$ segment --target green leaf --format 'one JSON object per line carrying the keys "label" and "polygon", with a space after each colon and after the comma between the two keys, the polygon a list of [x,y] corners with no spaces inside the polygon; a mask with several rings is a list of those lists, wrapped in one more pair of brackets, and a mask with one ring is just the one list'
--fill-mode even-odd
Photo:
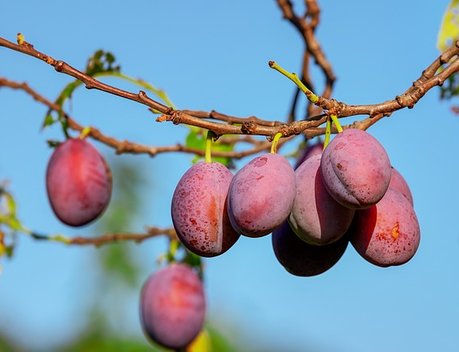
{"label": "green leaf", "polygon": [[[201,150],[205,151],[206,143],[206,130],[194,127],[190,127],[190,131],[186,138],[185,142],[185,146],[192,148]],[[233,144],[225,144],[221,143],[217,140],[218,141],[212,143],[212,151],[233,151],[234,149]],[[232,162],[231,158],[223,157],[212,157],[212,161],[219,162],[228,167],[232,167]],[[192,164],[202,160],[205,157],[199,156],[195,156],[192,160]]]}
{"label": "green leaf", "polygon": [[101,73],[112,72],[120,72],[121,70],[120,65],[115,65],[116,58],[111,52],[107,52],[102,50],[97,50],[88,60],[86,68],[86,74],[93,76]]}
{"label": "green leaf", "polygon": [[444,51],[445,50],[452,45],[455,40],[459,39],[459,0],[452,0],[449,5],[444,15],[440,29],[437,42],[437,46],[440,51]]}
{"label": "green leaf", "polygon": [[42,124],[42,129],[43,129],[54,124],[54,123],[58,121],[55,119],[54,118],[50,112],[49,111],[46,115]]}

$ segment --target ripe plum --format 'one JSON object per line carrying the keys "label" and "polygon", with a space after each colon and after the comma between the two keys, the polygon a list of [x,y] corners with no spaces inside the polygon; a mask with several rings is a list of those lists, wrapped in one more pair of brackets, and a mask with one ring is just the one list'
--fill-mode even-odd
{"label": "ripe plum", "polygon": [[368,261],[376,265],[384,267],[404,264],[413,257],[418,247],[420,240],[420,230],[418,221],[415,212],[408,199],[399,192],[389,189],[384,196],[377,204],[366,209],[356,211],[353,222],[349,231],[351,243],[359,254]]}
{"label": "ripe plum", "polygon": [[191,251],[199,256],[211,257],[219,255],[227,251],[237,240],[240,236],[231,226],[226,208],[226,201],[229,185],[233,176],[229,170],[222,164],[217,162],[201,162],[192,166],[182,177],[177,185],[172,199],[171,212],[173,223],[178,236],[182,243]]}
{"label": "ripe plum", "polygon": [[320,155],[322,154],[324,145],[322,141],[319,141],[314,144],[308,144],[296,162],[295,165],[294,169],[297,169],[304,161],[313,156],[318,154]]}
{"label": "ripe plum", "polygon": [[233,228],[240,233],[250,237],[260,237],[269,234],[284,221],[286,220],[292,208],[295,195],[295,176],[292,168],[287,159],[280,155],[271,153],[257,157],[251,161],[237,172],[232,181],[229,189],[228,198],[228,212]]}
{"label": "ripe plum", "polygon": [[351,223],[355,210],[343,206],[334,200],[330,195],[323,184],[320,166],[321,155],[317,154],[304,161],[295,172],[296,180],[296,194],[292,210],[288,220],[293,230],[302,240],[311,244],[320,245],[328,244],[337,240],[345,234]]}
{"label": "ripe plum", "polygon": [[282,266],[290,273],[297,276],[309,277],[321,274],[333,267],[343,255],[348,245],[349,240],[346,235],[342,237],[337,241],[328,245],[319,246],[308,244],[297,237],[286,220],[280,227],[273,231],[272,238],[273,249],[276,257]]}
{"label": "ripe plum", "polygon": [[145,283],[141,291],[140,304],[140,313],[141,323],[145,334],[153,341],[165,347],[172,349],[180,349],[186,347],[200,332],[204,324],[206,305],[202,282],[192,268],[184,264],[175,263],[152,274]]}
{"label": "ripe plum", "polygon": [[71,138],[59,145],[54,151],[47,166],[46,183],[48,197],[52,208],[57,217],[64,223],[71,226],[82,226],[96,219],[106,208],[111,198],[112,182],[111,173],[107,164],[98,151],[88,142],[84,139],[75,139]]}
{"label": "ripe plum", "polygon": [[391,168],[389,158],[383,147],[376,139],[366,132],[358,129],[347,129],[337,135],[324,150],[321,163],[321,167],[325,186],[334,199],[343,205],[347,207],[359,209],[365,208],[377,203],[384,195],[389,185],[391,174]]}
{"label": "ripe plum", "polygon": [[393,167],[392,168],[391,179],[390,181],[389,188],[392,189],[396,190],[406,197],[413,207],[413,197],[410,189],[407,183],[401,174]]}

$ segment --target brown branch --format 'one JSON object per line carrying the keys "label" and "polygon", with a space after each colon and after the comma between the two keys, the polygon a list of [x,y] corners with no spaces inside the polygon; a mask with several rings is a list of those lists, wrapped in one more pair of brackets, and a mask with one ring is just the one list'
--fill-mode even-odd
{"label": "brown branch", "polygon": [[[205,151],[201,149],[188,147],[181,144],[166,146],[150,146],[137,143],[126,140],[118,140],[104,134],[98,129],[91,126],[88,136],[114,149],[117,154],[146,154],[150,156],[156,156],[157,154],[169,152],[181,152],[200,156],[204,156]],[[21,90],[27,93],[35,100],[46,106],[52,110],[63,113],[68,122],[68,126],[73,130],[79,132],[83,131],[84,127],[68,114],[62,111],[61,106],[50,101],[33,89],[25,82],[20,83],[0,77],[0,87],[6,87]],[[243,151],[213,151],[213,156],[218,157],[225,157],[238,159],[270,149],[271,145],[270,141],[259,141],[250,136],[241,136],[237,138],[231,138],[231,141],[227,140],[226,143],[234,144],[239,141],[248,143],[253,145],[253,148]],[[280,144],[286,143],[289,139],[283,139]]]}
{"label": "brown branch", "polygon": [[[325,77],[325,87],[322,93],[322,97],[329,99],[332,93],[334,83],[336,78],[331,65],[327,59],[315,35],[315,31],[320,21],[320,8],[315,0],[304,0],[306,8],[306,12],[304,16],[299,16],[294,10],[293,3],[289,0],[277,0],[278,6],[282,12],[284,18],[290,22],[297,30],[301,36],[305,44],[305,52],[303,57],[301,81],[313,91],[313,83],[309,71],[309,62],[311,57],[321,69]],[[308,103],[307,116],[311,116],[318,113],[317,108],[312,104]],[[291,112],[295,107],[297,100],[294,98]]]}
{"label": "brown branch", "polygon": [[[282,124],[252,117],[246,118],[239,118],[214,112],[206,113],[188,110],[184,111],[173,109],[157,102],[147,96],[145,92],[131,93],[103,83],[75,69],[62,61],[58,61],[34,49],[32,45],[28,43],[14,44],[0,37],[0,46],[8,48],[37,58],[55,67],[57,71],[70,75],[80,80],[89,88],[93,88],[128,99],[138,102],[163,113],[156,121],[170,121],[176,124],[184,124],[204,128],[213,132],[218,136],[229,134],[263,135],[271,137],[280,132],[285,137],[293,136],[302,133],[307,137],[320,135],[324,133],[324,129],[319,126],[325,122],[325,117],[320,115],[305,121],[295,121],[290,123]],[[375,117],[379,119],[405,107],[412,108],[431,88],[442,85],[447,78],[459,71],[459,41],[453,46],[438,57],[406,91],[392,100],[370,105],[349,105],[321,95],[316,105],[329,113],[342,117],[361,115],[368,115],[370,119]],[[327,79],[333,82],[334,76],[326,64],[320,46],[314,45],[309,50],[316,59],[322,63],[323,70],[327,72]],[[115,144],[120,152],[127,152],[132,145],[125,142],[113,141],[105,140],[108,145]],[[290,14],[291,4],[289,0],[278,0],[279,6],[282,6],[284,13],[294,19],[296,18]],[[374,123],[368,119],[345,127],[351,127],[366,128]],[[245,155],[245,152],[240,154],[233,152],[224,155],[235,157]],[[174,146],[172,151],[185,151],[187,148]],[[219,122],[211,121],[214,117],[227,122]],[[97,138],[104,139],[101,135],[95,134]],[[187,151],[197,154],[196,149]],[[444,69],[439,71],[440,66]]]}
{"label": "brown branch", "polygon": [[165,236],[171,239],[178,239],[174,228],[168,228],[148,227],[146,233],[119,233],[107,234],[96,237],[84,237],[80,236],[71,238],[66,244],[71,245],[92,245],[97,247],[101,247],[100,246],[117,242],[124,242],[131,241],[136,243],[140,243],[146,240],[154,237]]}
{"label": "brown branch", "polygon": [[[156,120],[159,122],[166,121],[170,121],[176,124],[182,123],[206,129],[212,131],[218,136],[226,134],[249,134],[269,136],[273,136],[282,130],[287,136],[300,133],[297,128],[304,129],[315,125],[313,124],[303,124],[300,126],[285,127],[275,123],[267,121],[260,123],[260,119],[256,118],[232,118],[232,124],[217,123],[203,119],[202,113],[195,112],[197,116],[192,115],[194,112],[190,110],[185,111],[175,110],[160,103],[152,99],[143,91],[136,93],[129,92],[104,83],[76,69],[63,61],[54,59],[54,58],[35,49],[33,45],[24,41],[19,44],[13,43],[1,37],[0,38],[0,46],[37,58],[54,67],[56,71],[69,75],[84,83],[87,89],[95,89],[146,105],[149,109],[157,111],[163,114]],[[222,119],[224,115],[213,112],[213,117]],[[212,118],[212,113],[209,113],[209,118]]]}

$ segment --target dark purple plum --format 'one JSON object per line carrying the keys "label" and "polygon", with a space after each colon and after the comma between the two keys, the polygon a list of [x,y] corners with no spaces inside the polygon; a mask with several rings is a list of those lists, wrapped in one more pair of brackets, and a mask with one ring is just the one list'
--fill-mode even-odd
{"label": "dark purple plum", "polygon": [[392,166],[391,181],[390,179],[389,189],[391,189],[395,190],[399,192],[406,197],[411,204],[413,207],[413,197],[410,189],[407,183],[401,174],[393,167]]}
{"label": "dark purple plum", "polygon": [[318,154],[320,155],[322,154],[324,145],[322,141],[319,141],[310,145],[309,142],[296,162],[295,165],[294,169],[297,169],[304,161],[313,156]]}
{"label": "dark purple plum", "polygon": [[282,266],[292,275],[307,277],[314,276],[324,273],[335,265],[343,255],[349,242],[347,236],[343,236],[337,241],[329,245],[319,246],[312,245],[305,242],[298,238],[290,227],[287,221],[273,231],[272,238],[273,249],[276,257]]}
{"label": "dark purple plum", "polygon": [[71,226],[82,226],[92,221],[101,215],[109,203],[111,197],[112,183],[111,173],[107,164],[99,152],[85,139],[68,139],[54,150],[47,167],[46,182],[48,197],[52,208],[57,217],[64,223]]}
{"label": "dark purple plum", "polygon": [[311,244],[320,245],[330,244],[343,236],[351,224],[355,210],[343,206],[334,200],[330,195],[323,184],[320,166],[321,154],[316,154],[303,162],[295,172],[296,180],[296,194],[292,210],[289,219],[290,225],[294,231],[302,240]]}
{"label": "dark purple plum", "polygon": [[280,155],[271,153],[257,157],[251,161],[237,172],[231,183],[228,194],[228,212],[233,228],[240,233],[250,237],[260,237],[270,233],[283,222],[287,219],[292,207],[295,195],[295,176],[292,168],[287,159]]}
{"label": "dark purple plum", "polygon": [[415,212],[408,199],[399,192],[389,189],[381,200],[375,205],[366,209],[356,211],[353,222],[349,231],[351,243],[359,254],[369,262],[382,267],[392,266],[404,264],[413,257],[418,247],[420,240],[420,230],[418,221]]}
{"label": "dark purple plum", "polygon": [[154,342],[171,349],[181,349],[186,347],[199,333],[203,327],[205,317],[206,305],[202,282],[192,268],[184,264],[175,263],[150,275],[141,290],[140,305],[140,315],[142,327],[146,336]]}
{"label": "dark purple plum", "polygon": [[182,177],[177,185],[172,199],[171,212],[174,227],[181,242],[191,251],[200,256],[211,257],[219,255],[227,251],[237,240],[240,236],[231,226],[226,207],[226,201],[229,185],[233,176],[229,170],[222,164],[217,162],[201,162],[192,166]]}
{"label": "dark purple plum", "polygon": [[334,199],[343,205],[350,208],[361,209],[368,207],[377,203],[384,195],[389,185],[391,174],[391,168],[388,156],[384,148],[376,139],[366,132],[358,129],[346,129],[335,137],[325,149],[322,156],[321,167],[325,186]]}

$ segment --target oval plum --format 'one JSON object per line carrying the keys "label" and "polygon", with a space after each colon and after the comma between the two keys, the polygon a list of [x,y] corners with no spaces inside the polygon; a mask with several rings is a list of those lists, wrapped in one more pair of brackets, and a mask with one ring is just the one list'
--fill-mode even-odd
{"label": "oval plum", "polygon": [[311,157],[315,155],[320,155],[322,154],[324,145],[322,141],[319,141],[313,144],[309,144],[309,142],[296,162],[295,165],[294,169],[296,169],[306,160]]}
{"label": "oval plum", "polygon": [[200,256],[211,257],[219,255],[227,251],[237,240],[240,236],[231,226],[226,207],[226,201],[229,185],[233,176],[223,164],[215,162],[210,163],[201,162],[192,166],[182,177],[177,185],[172,199],[171,212],[174,227],[180,240],[190,251]]}
{"label": "oval plum", "polygon": [[410,189],[407,183],[401,174],[393,167],[392,168],[391,179],[390,181],[389,188],[392,189],[396,190],[406,197],[407,199],[411,204],[413,207],[413,197]]}
{"label": "oval plum", "polygon": [[237,172],[231,183],[228,194],[228,211],[231,223],[235,230],[244,235],[251,237],[260,237],[270,233],[283,222],[287,219],[293,205],[295,194],[295,176],[292,168],[287,159],[280,155],[276,154],[266,154],[255,158]]}
{"label": "oval plum", "polygon": [[408,200],[400,192],[389,189],[381,200],[375,205],[369,208],[356,211],[353,222],[349,231],[351,243],[359,254],[368,261],[376,265],[384,267],[404,264],[413,257],[419,245],[420,239],[420,230],[418,221],[414,210]]}
{"label": "oval plum", "polygon": [[153,341],[165,347],[173,349],[180,349],[186,347],[199,333],[203,327],[206,307],[203,285],[196,273],[188,265],[175,263],[152,274],[145,283],[141,291],[140,304],[140,313],[141,323],[145,334]]}
{"label": "oval plum", "polygon": [[324,150],[321,163],[321,168],[325,185],[331,196],[338,202],[347,207],[358,209],[365,208],[377,203],[384,195],[389,185],[391,174],[391,165],[387,154],[383,147],[376,139],[366,132],[358,129],[347,129],[337,135]]}
{"label": "oval plum", "polygon": [[348,245],[349,240],[347,236],[343,236],[337,241],[328,245],[318,246],[309,244],[298,238],[290,227],[287,221],[273,231],[272,238],[272,244],[275,255],[280,263],[290,274],[298,276],[307,277],[315,276],[324,273],[335,265],[343,255]]}
{"label": "oval plum", "polygon": [[102,214],[109,203],[111,197],[112,183],[111,173],[107,164],[98,151],[88,142],[84,139],[68,139],[54,150],[47,167],[46,180],[47,193],[52,208],[57,217],[64,223],[71,226],[82,226],[92,221]]}
{"label": "oval plum", "polygon": [[337,202],[331,197],[323,184],[321,171],[320,167],[321,155],[317,154],[309,158],[302,163],[295,172],[296,180],[296,194],[291,213],[288,220],[293,230],[302,240],[311,244],[319,245],[323,245],[331,243],[337,240],[345,234],[352,221],[355,210],[343,206]]}

